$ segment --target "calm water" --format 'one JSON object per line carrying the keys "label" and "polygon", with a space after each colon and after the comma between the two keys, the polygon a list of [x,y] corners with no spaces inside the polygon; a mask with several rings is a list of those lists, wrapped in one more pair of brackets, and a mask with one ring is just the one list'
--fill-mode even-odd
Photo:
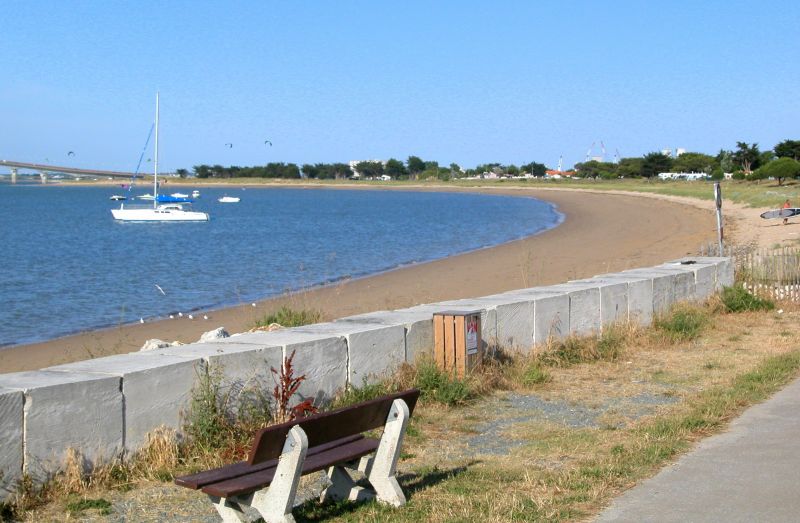
{"label": "calm water", "polygon": [[[561,217],[550,204],[532,199],[469,194],[287,189],[214,189],[200,187],[202,194],[194,208],[211,213],[209,223],[138,224],[114,222],[109,210],[118,204],[107,199],[120,188],[15,186],[0,183],[0,346],[40,341],[88,329],[162,317],[172,312],[232,305],[279,294],[293,289],[376,273],[407,264],[427,261],[516,239],[558,225]],[[243,198],[240,204],[220,204],[215,200],[224,194]]]}

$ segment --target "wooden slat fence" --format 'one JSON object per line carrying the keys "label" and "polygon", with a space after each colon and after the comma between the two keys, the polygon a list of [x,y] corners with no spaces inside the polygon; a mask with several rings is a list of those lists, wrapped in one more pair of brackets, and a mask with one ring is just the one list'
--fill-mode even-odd
{"label": "wooden slat fence", "polygon": [[736,253],[735,258],[736,279],[755,295],[772,299],[778,301],[785,301],[800,302],[800,248],[794,247],[783,247],[774,249],[754,249],[742,252]]}

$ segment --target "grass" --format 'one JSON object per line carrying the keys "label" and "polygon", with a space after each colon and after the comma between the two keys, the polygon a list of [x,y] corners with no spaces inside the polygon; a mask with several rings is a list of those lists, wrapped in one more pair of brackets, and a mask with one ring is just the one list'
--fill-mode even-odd
{"label": "grass", "polygon": [[736,286],[732,287],[725,287],[721,294],[721,300],[727,311],[732,313],[748,311],[767,311],[775,308],[775,304],[770,300],[755,296],[749,292],[742,286]]}
{"label": "grass", "polygon": [[[347,405],[413,385],[424,391],[408,431],[400,466],[400,482],[411,502],[400,510],[369,503],[306,504],[294,513],[298,521],[558,521],[588,518],[614,494],[656,471],[700,438],[717,431],[750,404],[763,400],[797,374],[800,364],[795,338],[785,336],[787,322],[795,322],[798,312],[788,308],[783,318],[760,310],[729,314],[721,307],[678,307],[660,320],[680,335],[667,337],[663,325],[641,330],[623,324],[606,329],[602,336],[554,341],[539,354],[505,354],[484,364],[464,380],[457,380],[428,361],[401,367],[395,375],[381,382],[367,382],[342,392],[331,407]],[[165,496],[163,486],[153,494],[148,482],[171,481],[173,477],[242,459],[252,433],[230,433],[229,416],[219,414],[237,405],[223,384],[212,381],[199,388],[195,415],[219,420],[196,428],[200,434],[179,442],[171,432],[156,435],[135,459],[96,470],[89,477],[75,464],[41,492],[30,488],[25,505],[0,507],[0,514],[27,517],[30,521],[63,519],[69,503],[79,499],[101,499],[116,503],[138,495],[145,506],[152,495]],[[551,405],[606,408],[593,427],[575,427],[533,416],[527,421],[516,421],[500,434],[519,443],[505,455],[479,455],[463,442],[482,433],[478,428],[489,419],[503,420],[503,389],[534,396]],[[639,415],[625,408],[625,398],[666,398],[661,405]],[[685,318],[705,318],[699,331],[689,336],[696,322]],[[612,407],[601,407],[606,399]]]}
{"label": "grass", "polygon": [[111,508],[112,506],[110,502],[102,498],[96,499],[91,499],[85,498],[74,501],[68,502],[66,508],[68,513],[73,514],[82,512],[88,510],[98,510],[100,515],[108,515],[112,512]]}
{"label": "grass", "polygon": [[255,328],[268,327],[273,324],[277,324],[283,327],[294,327],[317,323],[321,320],[322,314],[320,311],[312,309],[303,309],[299,310],[293,309],[287,306],[283,306],[276,311],[266,315],[261,319],[255,322]]}
{"label": "grass", "polygon": [[701,306],[690,304],[682,304],[673,307],[667,315],[657,318],[654,323],[656,329],[666,340],[675,343],[690,341],[698,338],[709,323],[709,311]]}

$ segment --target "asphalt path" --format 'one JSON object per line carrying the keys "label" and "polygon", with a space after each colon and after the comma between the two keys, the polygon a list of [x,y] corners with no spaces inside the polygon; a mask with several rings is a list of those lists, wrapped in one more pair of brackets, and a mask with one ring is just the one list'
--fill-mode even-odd
{"label": "asphalt path", "polygon": [[597,518],[595,522],[781,522],[800,521],[800,378],[763,403],[751,407],[730,424],[729,430],[701,441],[696,448],[662,471],[619,497]]}

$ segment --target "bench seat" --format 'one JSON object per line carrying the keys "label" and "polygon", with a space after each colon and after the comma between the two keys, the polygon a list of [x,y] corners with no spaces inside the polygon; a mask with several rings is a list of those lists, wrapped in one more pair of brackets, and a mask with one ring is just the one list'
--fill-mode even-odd
{"label": "bench seat", "polygon": [[[302,475],[308,474],[326,469],[331,466],[356,460],[375,451],[378,447],[379,440],[371,438],[362,438],[357,440],[310,455],[311,448],[302,466]],[[237,477],[204,486],[201,491],[209,495],[227,498],[248,494],[270,484],[274,477],[277,465],[276,466]]]}

